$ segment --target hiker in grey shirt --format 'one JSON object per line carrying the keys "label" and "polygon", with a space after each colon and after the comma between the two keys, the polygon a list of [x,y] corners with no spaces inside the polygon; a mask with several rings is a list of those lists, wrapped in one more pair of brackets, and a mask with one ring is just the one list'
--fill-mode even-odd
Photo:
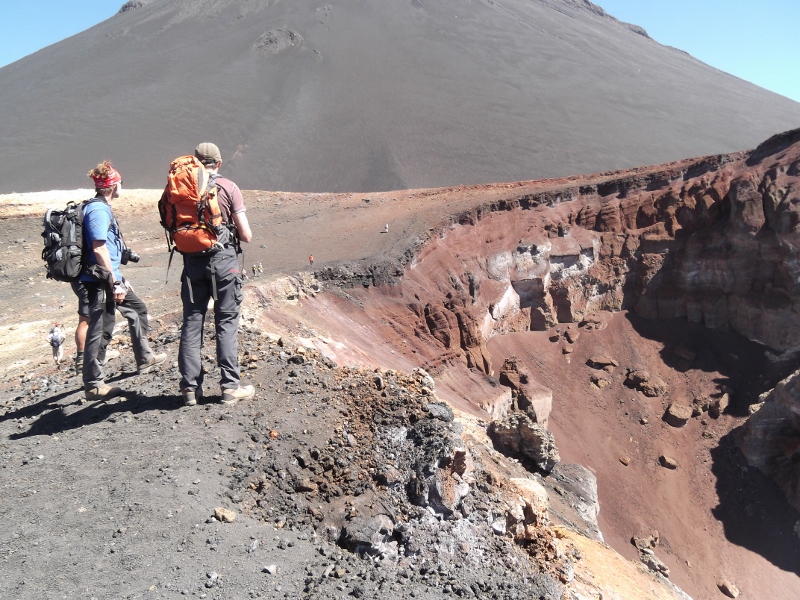
{"label": "hiker in grey shirt", "polygon": [[[178,361],[181,374],[181,389],[185,405],[192,406],[202,394],[203,372],[201,361],[202,330],[210,298],[214,298],[214,311],[216,335],[217,361],[220,371],[221,403],[231,404],[254,397],[255,391],[252,385],[241,386],[238,356],[238,327],[242,298],[242,281],[235,243],[229,241],[216,253],[198,256],[184,255],[184,268],[181,278],[181,297],[183,305],[183,322]],[[231,228],[241,242],[251,242],[252,235],[241,192],[234,182],[217,174],[222,162],[219,148],[214,143],[201,143],[196,148],[195,155],[211,174],[218,189],[217,197],[223,222]]]}

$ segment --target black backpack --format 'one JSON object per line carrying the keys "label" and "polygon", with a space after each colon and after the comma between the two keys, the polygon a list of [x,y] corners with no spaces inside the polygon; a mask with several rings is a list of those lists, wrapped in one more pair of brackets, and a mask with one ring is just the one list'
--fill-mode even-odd
{"label": "black backpack", "polygon": [[44,248],[42,252],[42,259],[46,262],[47,278],[67,282],[77,281],[85,264],[83,258],[83,222],[84,208],[88,201],[78,203],[70,201],[63,210],[49,209],[45,214],[43,220],[44,229],[41,235],[44,239]]}

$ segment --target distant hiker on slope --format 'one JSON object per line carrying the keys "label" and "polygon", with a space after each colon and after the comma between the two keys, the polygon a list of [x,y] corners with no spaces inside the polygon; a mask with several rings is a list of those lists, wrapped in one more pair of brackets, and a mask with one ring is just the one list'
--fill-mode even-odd
{"label": "distant hiker on slope", "polygon": [[122,389],[105,385],[100,352],[108,343],[107,323],[114,320],[115,305],[128,322],[138,373],[146,373],[166,360],[167,354],[154,354],[150,348],[147,337],[149,326],[146,306],[120,272],[120,265],[131,257],[131,251],[125,247],[119,226],[109,203],[119,197],[122,185],[122,178],[109,161],[105,161],[89,172],[88,176],[94,180],[96,197],[85,206],[83,219],[84,249],[87,267],[79,279],[87,293],[89,323],[87,330],[82,374],[86,400],[104,400],[120,395]]}
{"label": "distant hiker on slope", "polygon": [[59,364],[63,361],[63,343],[66,338],[65,335],[61,329],[60,323],[55,323],[53,327],[51,328],[48,336],[48,340],[51,346],[54,361]]}
{"label": "distant hiker on slope", "polygon": [[[217,360],[220,369],[221,403],[231,404],[254,397],[255,391],[252,385],[241,386],[238,356],[238,327],[242,298],[242,277],[237,257],[238,241],[251,242],[252,236],[241,191],[234,182],[218,174],[222,161],[220,152],[216,144],[205,142],[196,147],[194,157],[205,167],[198,173],[193,165],[185,167],[195,179],[209,177],[203,196],[212,209],[209,213],[210,220],[216,220],[216,215],[221,214],[220,225],[213,225],[213,243],[203,250],[193,251],[178,238],[179,232],[170,227],[176,247],[183,255],[184,267],[182,275],[181,297],[183,305],[183,323],[179,353],[180,385],[185,405],[192,407],[202,395],[203,373],[201,361],[201,349],[203,325],[210,299],[214,299]],[[180,164],[190,165],[193,156],[174,160],[169,182],[160,204],[166,212],[180,212],[183,203],[180,198],[171,198],[170,190],[180,191],[181,187],[177,181]],[[184,230],[187,237],[192,236],[191,225],[185,225]],[[195,228],[210,231],[211,227],[198,223]]]}

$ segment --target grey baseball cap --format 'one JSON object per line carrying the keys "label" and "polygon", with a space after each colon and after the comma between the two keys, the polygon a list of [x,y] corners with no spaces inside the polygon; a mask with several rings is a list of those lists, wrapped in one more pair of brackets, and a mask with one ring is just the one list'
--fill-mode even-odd
{"label": "grey baseball cap", "polygon": [[202,163],[211,162],[217,163],[221,162],[221,154],[219,148],[214,143],[204,142],[198,145],[195,150],[195,157],[199,159]]}

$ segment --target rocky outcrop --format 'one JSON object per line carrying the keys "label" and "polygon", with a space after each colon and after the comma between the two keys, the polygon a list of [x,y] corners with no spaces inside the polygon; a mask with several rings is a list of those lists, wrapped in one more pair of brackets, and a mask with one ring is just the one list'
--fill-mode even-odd
{"label": "rocky outcrop", "polygon": [[513,408],[528,415],[533,422],[546,429],[552,405],[553,398],[552,391],[533,380],[527,372],[519,369],[516,357],[509,357],[505,361],[503,366],[499,373],[499,379],[500,383],[510,388],[512,393]]}
{"label": "rocky outcrop", "polygon": [[692,407],[688,405],[676,402],[669,404],[664,415],[664,421],[670,425],[677,428],[683,427],[692,418],[694,411]]}
{"label": "rocky outcrop", "polygon": [[127,0],[121,7],[118,12],[121,13],[129,12],[141,8],[147,4],[150,0]]}
{"label": "rocky outcrop", "polygon": [[492,373],[492,360],[485,344],[486,340],[482,333],[476,316],[467,309],[465,300],[455,300],[451,295],[443,302],[430,302],[424,305],[412,304],[411,309],[416,317],[406,325],[414,328],[414,335],[418,337],[431,336],[446,350],[457,350],[469,368],[477,369],[487,374]]}
{"label": "rocky outcrop", "polygon": [[646,565],[649,569],[665,577],[669,577],[670,573],[669,568],[659,559],[655,555],[654,550],[658,545],[660,541],[659,532],[654,530],[648,533],[633,536],[631,543],[636,547],[639,552],[641,562]]}
{"label": "rocky outcrop", "polygon": [[739,440],[739,444],[750,465],[756,467],[775,480],[793,506],[800,510],[800,430],[800,370],[779,383],[772,391],[765,395],[763,405],[750,418],[743,428]]}
{"label": "rocky outcrop", "polygon": [[278,29],[266,32],[259,37],[254,44],[253,48],[259,55],[264,56],[277,54],[294,47],[302,47],[304,42],[303,38],[297,32],[290,29]]}
{"label": "rocky outcrop", "polygon": [[537,424],[526,414],[516,412],[501,420],[492,422],[488,429],[488,433],[498,450],[508,455],[519,458],[524,463],[530,463],[535,469],[548,474],[561,459],[552,434],[541,426]]}
{"label": "rocky outcrop", "polygon": [[625,382],[625,385],[641,392],[646,396],[651,397],[655,397],[663,395],[667,392],[667,386],[659,377],[650,375],[649,371],[638,369],[633,369],[628,371]]}
{"label": "rocky outcrop", "polygon": [[453,423],[454,417],[452,410],[445,403],[433,402],[426,405],[428,417],[417,422],[408,432],[409,438],[414,441],[417,448],[417,458],[413,466],[414,475],[409,485],[409,497],[415,504],[430,507],[434,513],[447,517],[453,514],[470,491],[470,485],[473,475],[473,462],[459,435],[459,427]]}
{"label": "rocky outcrop", "polygon": [[587,468],[578,464],[567,464],[559,463],[553,469],[549,478],[553,483],[553,492],[551,502],[554,510],[565,516],[569,513],[574,515],[578,519],[570,519],[572,526],[588,537],[603,542],[603,536],[597,520],[600,510],[599,496],[596,476]]}

